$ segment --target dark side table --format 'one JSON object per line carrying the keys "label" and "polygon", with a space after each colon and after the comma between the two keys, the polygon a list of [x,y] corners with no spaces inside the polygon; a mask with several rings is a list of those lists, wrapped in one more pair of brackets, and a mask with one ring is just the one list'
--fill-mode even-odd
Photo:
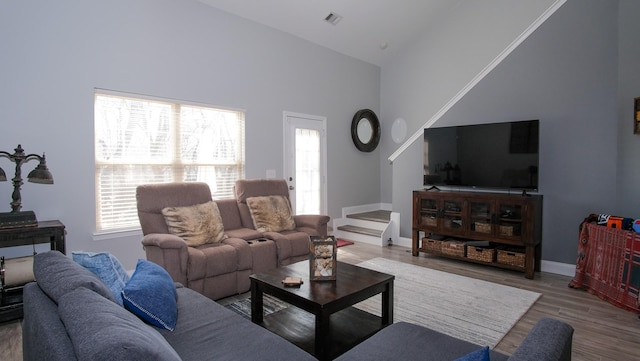
{"label": "dark side table", "polygon": [[[49,243],[51,250],[57,250],[66,254],[65,245],[65,228],[64,224],[56,220],[38,222],[37,226],[33,227],[22,227],[16,228],[0,229],[0,248],[12,247],[38,244]],[[0,323],[18,319],[23,317],[22,298],[22,286],[6,289],[1,289],[0,308]]]}

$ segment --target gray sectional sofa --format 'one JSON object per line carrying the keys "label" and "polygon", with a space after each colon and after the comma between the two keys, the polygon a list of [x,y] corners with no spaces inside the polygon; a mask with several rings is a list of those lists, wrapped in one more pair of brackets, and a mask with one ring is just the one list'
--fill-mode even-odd
{"label": "gray sectional sofa", "polygon": [[217,303],[190,289],[178,285],[176,289],[177,295],[178,319],[174,331],[164,330],[148,325],[124,308],[116,303],[111,292],[104,283],[92,273],[57,251],[36,254],[34,261],[34,271],[37,281],[27,284],[24,289],[23,352],[24,360],[60,361],[87,360],[95,361],[142,360],[191,360],[195,361],[218,360],[315,360],[312,356],[278,336],[247,320]]}
{"label": "gray sectional sofa", "polygon": [[[350,350],[336,359],[336,361],[354,361],[365,360],[369,361],[410,360],[452,361],[478,350],[482,347],[418,325],[402,322],[391,325],[380,331],[370,338]],[[490,351],[490,361],[571,361],[573,328],[562,321],[550,318],[542,318],[532,329],[521,344],[511,356],[505,355],[495,351]]]}
{"label": "gray sectional sofa", "polygon": [[[132,360],[316,360],[312,356],[280,337],[240,316],[201,294],[177,284],[177,322],[173,332],[149,325],[116,303],[111,290],[91,272],[57,251],[36,254],[34,261],[34,275],[38,281],[27,284],[24,289],[23,350],[24,360],[70,361],[77,360],[105,361]],[[337,360],[453,360],[481,347],[413,324],[400,322],[389,326],[340,356]],[[511,357],[493,352],[490,360],[530,361],[565,361],[571,359],[571,344],[573,329],[562,321],[542,318]]]}

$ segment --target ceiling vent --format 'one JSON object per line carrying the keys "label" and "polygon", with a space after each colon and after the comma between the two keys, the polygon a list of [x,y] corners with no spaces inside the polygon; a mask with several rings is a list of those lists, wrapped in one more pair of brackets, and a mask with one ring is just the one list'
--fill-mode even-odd
{"label": "ceiling vent", "polygon": [[333,12],[330,12],[324,19],[325,21],[333,25],[335,25],[339,23],[342,19],[342,16],[339,15]]}

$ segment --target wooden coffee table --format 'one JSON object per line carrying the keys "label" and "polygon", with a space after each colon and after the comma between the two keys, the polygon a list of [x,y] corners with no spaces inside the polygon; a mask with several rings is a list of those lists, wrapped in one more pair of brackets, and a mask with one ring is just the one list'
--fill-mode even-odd
{"label": "wooden coffee table", "polygon": [[[328,360],[336,357],[393,322],[393,285],[395,276],[344,263],[338,261],[336,281],[309,281],[309,261],[303,261],[297,263],[250,276],[251,286],[251,316],[253,322],[261,325],[304,349],[321,360]],[[263,293],[271,295],[293,306],[263,317]],[[381,317],[374,315],[350,306],[376,295],[381,293]],[[287,276],[302,277],[304,283],[299,287],[283,287],[282,280]]]}

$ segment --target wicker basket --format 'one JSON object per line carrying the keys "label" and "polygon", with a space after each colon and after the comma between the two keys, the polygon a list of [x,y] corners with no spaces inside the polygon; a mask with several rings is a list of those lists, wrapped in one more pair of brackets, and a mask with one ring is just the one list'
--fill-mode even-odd
{"label": "wicker basket", "polygon": [[467,246],[466,256],[467,258],[484,262],[490,263],[494,262],[496,253],[496,249],[494,248],[479,247],[473,246]]}
{"label": "wicker basket", "polygon": [[475,231],[481,233],[487,233],[487,234],[491,233],[491,224],[487,223],[477,222],[475,222]]}
{"label": "wicker basket", "polygon": [[513,231],[514,227],[512,226],[499,225],[499,234],[502,236],[509,236],[509,237],[513,236]]}
{"label": "wicker basket", "polygon": [[454,240],[448,240],[444,242],[443,241],[441,247],[441,251],[443,254],[460,257],[465,257],[466,246],[465,242]]}
{"label": "wicker basket", "polygon": [[525,253],[523,253],[519,250],[505,249],[499,249],[497,252],[497,262],[503,264],[524,268],[525,266]]}
{"label": "wicker basket", "polygon": [[443,242],[444,241],[432,239],[425,236],[422,240],[422,247],[423,251],[440,253],[441,251],[441,246]]}
{"label": "wicker basket", "polygon": [[437,225],[437,218],[434,217],[424,216],[422,218],[422,224],[423,226],[427,226],[436,227]]}

